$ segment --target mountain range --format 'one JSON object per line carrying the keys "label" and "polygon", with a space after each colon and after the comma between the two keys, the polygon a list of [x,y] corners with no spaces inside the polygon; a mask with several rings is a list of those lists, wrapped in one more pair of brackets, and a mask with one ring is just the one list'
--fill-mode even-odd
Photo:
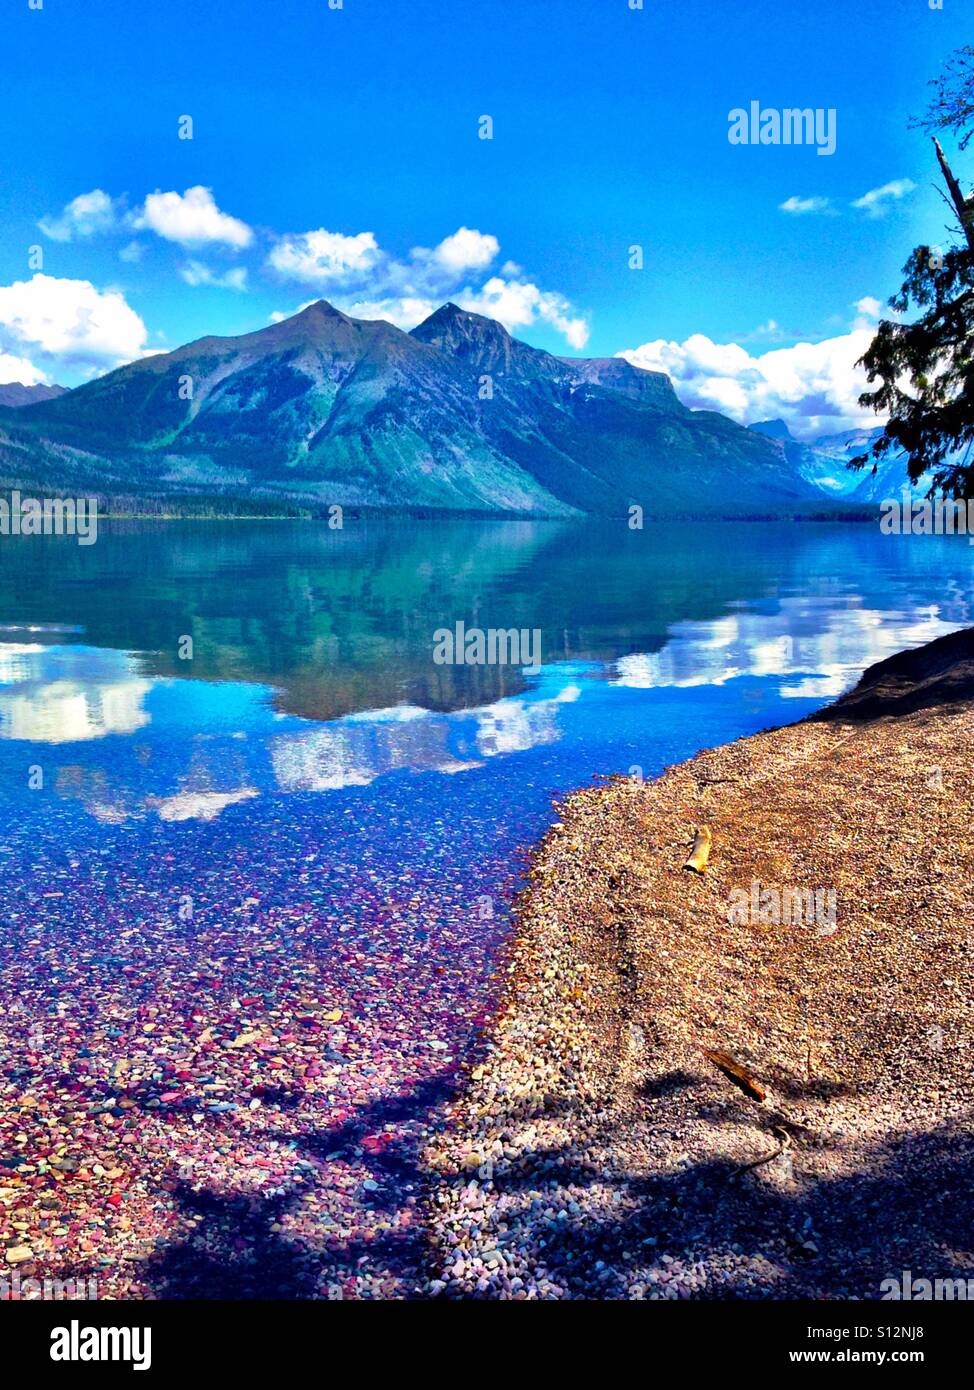
{"label": "mountain range", "polygon": [[925,498],[932,480],[924,475],[916,484],[910,485],[907,470],[907,457],[902,451],[894,450],[876,464],[875,473],[870,465],[860,470],[850,470],[847,465],[855,457],[865,455],[884,432],[882,427],[850,429],[842,432],[821,434],[807,441],[795,440],[784,420],[776,419],[753,423],[749,428],[776,442],[784,457],[801,477],[821,491],[854,507],[873,507],[886,498],[900,498],[904,487],[909,487],[914,499]]}
{"label": "mountain range", "polygon": [[540,516],[623,515],[637,503],[648,517],[807,515],[846,508],[847,491],[829,487],[820,475],[843,472],[837,454],[830,463],[764,425],[747,429],[712,411],[691,410],[680,402],[667,375],[638,369],[623,359],[563,359],[514,339],[499,323],[447,303],[409,333],[381,320],[355,320],[321,299],[294,316],[244,336],[203,338],[171,352],[148,356],[67,392],[47,387],[48,399],[19,400],[0,395],[0,480],[7,486],[178,504],[323,511],[333,504],[354,508]]}
{"label": "mountain range", "polygon": [[17,408],[56,398],[66,393],[67,388],[57,385],[49,385],[39,384],[28,386],[18,382],[0,384],[0,405]]}

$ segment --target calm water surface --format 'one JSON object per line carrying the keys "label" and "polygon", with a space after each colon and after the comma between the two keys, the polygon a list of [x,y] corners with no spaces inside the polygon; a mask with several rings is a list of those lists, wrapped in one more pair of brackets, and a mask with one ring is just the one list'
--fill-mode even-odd
{"label": "calm water surface", "polygon": [[[6,538],[0,547],[0,836],[7,883],[34,898],[51,889],[47,879],[93,852],[115,868],[100,909],[124,920],[149,884],[155,899],[193,897],[195,918],[250,897],[305,909],[347,929],[360,920],[381,948],[386,928],[375,914],[407,917],[422,949],[435,955],[442,925],[479,959],[500,933],[519,857],[552,819],[552,799],[597,775],[637,769],[649,776],[700,748],[801,716],[846,689],[868,663],[972,621],[972,551],[961,539],[881,537],[870,525],[649,526],[641,532],[596,523],[349,523],[341,533],[303,523],[103,523],[97,545],[82,548],[69,538]],[[537,677],[504,667],[441,667],[432,662],[433,631],[463,619],[469,625],[541,629],[544,666]]]}
{"label": "calm water surface", "polygon": [[[5,538],[0,545],[0,865],[5,883],[0,992],[48,1030],[45,1052],[69,1043],[106,1088],[115,1084],[111,1046],[142,1047],[146,1017],[162,1038],[192,1037],[236,1012],[342,1010],[323,1046],[336,1070],[325,1125],[451,1073],[489,1008],[491,969],[526,851],[554,817],[552,801],[597,774],[658,771],[701,748],[802,716],[847,688],[867,664],[973,621],[972,551],[961,538],[883,537],[871,525],[648,526],[642,533],[597,523],[348,523],[342,533],[308,523],[105,523],[91,548],[67,538]],[[508,668],[434,666],[433,631],[462,619],[468,626],[541,629],[544,666],[536,677]],[[208,1152],[171,1130],[214,1187],[240,1184],[239,1162],[217,1173],[218,1137],[248,1100],[231,1092]]]}

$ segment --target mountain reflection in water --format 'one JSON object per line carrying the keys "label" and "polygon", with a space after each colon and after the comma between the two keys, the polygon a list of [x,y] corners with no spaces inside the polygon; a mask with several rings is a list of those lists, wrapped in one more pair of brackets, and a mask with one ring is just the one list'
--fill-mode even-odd
{"label": "mountain reflection in water", "polygon": [[[649,526],[642,532],[588,523],[359,523],[341,532],[302,523],[106,525],[97,545],[82,552],[54,538],[29,538],[0,550],[0,740],[26,769],[42,745],[49,786],[105,822],[140,817],[208,821],[265,793],[324,793],[370,785],[396,772],[467,776],[491,763],[547,748],[554,792],[601,773],[654,766],[653,743],[672,745],[674,730],[660,728],[662,692],[709,692],[727,736],[794,716],[846,689],[866,665],[970,621],[970,551],[946,538],[892,538],[867,525]],[[432,660],[433,631],[460,619],[483,626],[540,628],[545,665],[536,677],[510,667],[436,666]],[[192,660],[177,657],[184,637],[192,637]]]}

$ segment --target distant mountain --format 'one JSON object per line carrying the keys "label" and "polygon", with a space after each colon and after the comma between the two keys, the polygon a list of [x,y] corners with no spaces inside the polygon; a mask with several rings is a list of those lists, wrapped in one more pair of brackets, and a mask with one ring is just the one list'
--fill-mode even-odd
{"label": "distant mountain", "polygon": [[[877,504],[888,498],[901,499],[904,487],[909,488],[914,500],[924,499],[932,483],[929,475],[924,475],[914,484],[910,484],[907,468],[907,454],[901,450],[894,450],[877,462],[875,474],[870,463],[861,470],[847,470],[846,476],[854,482],[848,496],[853,503]],[[881,426],[873,429],[819,436],[813,443],[815,450],[840,461],[843,466],[854,457],[868,453],[874,443],[884,432]]]}
{"label": "distant mountain", "polygon": [[[901,451],[894,452],[880,462],[874,475],[869,464],[863,470],[850,470],[848,464],[852,458],[868,453],[873,444],[885,432],[881,426],[869,428],[851,428],[845,431],[821,434],[805,441],[795,440],[784,419],[757,422],[749,426],[751,430],[776,441],[798,476],[827,495],[843,499],[852,506],[871,506],[888,497],[900,497],[904,486],[909,485],[906,457]],[[922,480],[910,489],[917,498],[925,495],[930,482]]]}
{"label": "distant mountain", "polygon": [[711,411],[691,411],[679,402],[666,375],[643,371],[620,359],[564,359],[528,346],[491,320],[446,304],[408,334],[386,322],[355,320],[321,300],[291,318],[238,338],[211,337],[132,363],[55,399],[0,413],[0,480],[99,495],[301,505],[320,510],[335,502],[350,507],[559,516],[580,513],[623,515],[630,504],[640,503],[646,516],[783,515],[816,510],[823,494],[795,471],[778,444]]}
{"label": "distant mountain", "polygon": [[678,400],[670,378],[664,374],[637,368],[622,358],[571,359],[559,358],[574,385],[589,384],[610,389],[658,409],[684,415],[687,409]]}
{"label": "distant mountain", "polygon": [[907,455],[901,450],[894,451],[878,462],[874,474],[869,463],[861,470],[851,470],[846,466],[852,458],[868,453],[875,442],[884,432],[882,426],[821,435],[808,442],[818,458],[826,461],[823,467],[827,470],[831,459],[836,474],[840,476],[847,489],[845,496],[854,504],[877,504],[887,498],[901,499],[903,487],[909,487],[914,499],[923,498],[929,489],[930,479],[925,475],[916,484],[910,485],[907,469]]}
{"label": "distant mountain", "polygon": [[752,424],[749,428],[774,442],[797,475],[822,493],[837,498],[852,497],[861,481],[861,476],[846,467],[848,460],[858,452],[864,452],[868,444],[844,452],[840,442],[852,437],[862,438],[862,430],[848,435],[826,435],[806,441],[795,440],[785,420],[773,419]]}
{"label": "distant mountain", "polygon": [[752,430],[771,438],[788,441],[792,441],[793,437],[786,422],[781,419],[772,419],[753,423],[749,426]]}
{"label": "distant mountain", "polygon": [[0,384],[0,406],[17,408],[56,398],[66,393],[67,388],[57,385],[40,385],[26,386],[18,382]]}

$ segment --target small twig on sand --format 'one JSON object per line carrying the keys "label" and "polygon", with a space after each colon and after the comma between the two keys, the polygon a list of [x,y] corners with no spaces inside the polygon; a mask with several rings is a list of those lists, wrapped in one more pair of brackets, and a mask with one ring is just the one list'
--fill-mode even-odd
{"label": "small twig on sand", "polygon": [[737,1166],[733,1172],[727,1176],[729,1181],[772,1161],[777,1158],[792,1146],[792,1140],[790,1135],[787,1131],[776,1128],[773,1132],[782,1137],[778,1148],[771,1153],[749,1163]]}

